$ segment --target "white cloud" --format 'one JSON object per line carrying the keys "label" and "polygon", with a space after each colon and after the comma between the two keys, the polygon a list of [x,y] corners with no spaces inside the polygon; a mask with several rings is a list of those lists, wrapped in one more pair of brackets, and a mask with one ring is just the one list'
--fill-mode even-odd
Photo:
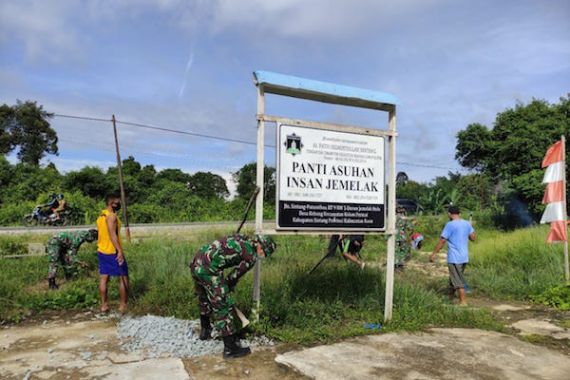
{"label": "white cloud", "polygon": [[135,23],[140,19],[159,23],[162,16],[165,28],[178,28],[195,41],[199,29],[209,30],[218,33],[226,31],[251,32],[253,36],[267,34],[279,37],[329,41],[352,38],[368,31],[392,25],[398,16],[415,12],[446,0],[401,0],[397,2],[389,0],[371,0],[341,1],[317,0],[310,1],[296,0],[244,0],[240,1],[222,0],[87,0],[79,2],[72,0],[23,0],[19,1],[4,1],[0,3],[0,41],[4,44],[15,41],[24,45],[28,60],[35,62],[46,61],[60,63],[67,60],[82,59],[95,33],[114,31],[123,25]]}
{"label": "white cloud", "polygon": [[213,28],[219,31],[227,29],[248,29],[255,33],[268,33],[278,36],[317,40],[334,40],[351,38],[382,26],[391,26],[397,23],[397,18],[403,14],[412,13],[441,2],[441,0],[360,0],[344,1],[314,0],[310,1],[302,0],[249,0],[243,1],[219,0],[213,14]]}
{"label": "white cloud", "polygon": [[71,14],[70,9],[74,8],[72,2],[66,1],[51,1],[23,0],[19,1],[0,1],[0,43],[5,44],[15,41],[23,44],[28,60],[35,60],[60,61],[63,57],[60,53],[68,54],[76,51],[79,46],[79,38],[77,34],[69,32],[69,27]]}

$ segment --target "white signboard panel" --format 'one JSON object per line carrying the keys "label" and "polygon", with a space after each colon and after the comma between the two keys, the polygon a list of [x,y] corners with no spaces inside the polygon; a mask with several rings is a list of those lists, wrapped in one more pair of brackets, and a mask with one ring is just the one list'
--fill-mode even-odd
{"label": "white signboard panel", "polygon": [[385,218],[384,137],[280,124],[277,135],[277,229],[305,230],[309,229],[328,230],[383,230]]}

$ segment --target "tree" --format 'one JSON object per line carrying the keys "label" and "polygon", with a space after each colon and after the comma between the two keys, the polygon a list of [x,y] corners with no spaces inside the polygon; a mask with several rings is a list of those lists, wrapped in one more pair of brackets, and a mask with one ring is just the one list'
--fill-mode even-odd
{"label": "tree", "polygon": [[210,198],[224,198],[230,195],[225,180],[219,175],[208,172],[198,172],[193,175],[188,183],[188,189],[196,196],[207,199]]}
{"label": "tree", "polygon": [[428,185],[422,184],[412,180],[408,180],[404,183],[398,184],[397,185],[396,193],[398,198],[410,199],[420,203],[420,198],[429,191]]}
{"label": "tree", "polygon": [[457,136],[456,157],[463,166],[475,169],[488,176],[496,184],[502,181],[508,183],[522,203],[527,205],[537,216],[542,209],[541,198],[544,188],[540,180],[542,173],[541,162],[548,147],[559,139],[561,135],[567,135],[570,131],[570,98],[561,98],[559,104],[550,104],[545,101],[535,99],[527,104],[518,103],[515,107],[506,110],[498,114],[491,130],[479,124],[470,124],[466,130],[459,132]]}
{"label": "tree", "polygon": [[122,166],[123,174],[126,175],[130,175],[137,176],[141,170],[141,164],[131,155],[126,159],[122,160]]}
{"label": "tree", "polygon": [[[239,197],[246,200],[250,198],[254,191],[256,186],[256,177],[257,163],[250,163],[245,165],[236,172],[232,174],[235,182],[237,183],[237,193]],[[275,178],[275,168],[266,166],[264,168],[264,201],[271,204],[275,202],[276,183]]]}
{"label": "tree", "polygon": [[11,128],[13,124],[14,120],[14,110],[9,106],[5,104],[0,106],[0,155],[4,155],[10,153],[14,148],[14,142],[11,133]]}
{"label": "tree", "polygon": [[186,173],[179,169],[164,169],[159,172],[156,177],[157,180],[166,180],[179,183],[186,184],[190,181],[192,177],[190,174]]}
{"label": "tree", "polygon": [[76,190],[95,199],[104,199],[106,193],[110,192],[111,185],[107,177],[99,167],[86,166],[80,170],[68,172],[64,177],[62,183],[63,188],[67,191],[72,191]]}
{"label": "tree", "polygon": [[457,138],[456,153],[455,157],[462,166],[480,171],[487,169],[492,159],[492,146],[493,144],[491,131],[485,126],[481,124],[476,123],[474,124],[470,124],[465,130],[461,131],[457,134]]}
{"label": "tree", "polygon": [[[35,102],[28,101],[22,102],[18,100],[16,105],[12,107],[12,112],[8,112],[3,104],[1,114],[3,118],[0,123],[3,127],[7,126],[10,134],[11,146],[19,146],[17,156],[20,162],[38,166],[41,159],[47,154],[51,154],[58,155],[58,148],[57,144],[58,140],[56,132],[52,129],[48,120],[54,115],[47,112]],[[0,131],[2,134],[2,141],[6,139],[6,131]],[[2,142],[3,149],[6,150],[6,143]]]}
{"label": "tree", "polygon": [[140,183],[144,186],[148,188],[152,187],[154,185],[156,178],[156,170],[154,166],[155,165],[145,165],[140,171],[138,174],[138,178]]}

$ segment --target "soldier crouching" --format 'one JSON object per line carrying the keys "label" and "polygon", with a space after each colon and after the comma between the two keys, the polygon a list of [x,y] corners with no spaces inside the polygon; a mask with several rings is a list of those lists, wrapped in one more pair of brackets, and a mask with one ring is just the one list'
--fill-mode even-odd
{"label": "soldier crouching", "polygon": [[[233,235],[204,246],[197,252],[190,266],[192,276],[199,301],[201,328],[200,339],[205,340],[211,338],[212,326],[209,319],[213,319],[215,329],[222,335],[224,343],[223,358],[235,358],[247,355],[252,351],[247,347],[241,347],[238,343],[237,333],[238,329],[237,318],[233,299],[230,293],[235,287],[240,278],[252,268],[259,257],[268,257],[274,252],[276,245],[270,237],[259,235],[252,239],[242,235]],[[224,270],[232,268],[234,269],[224,278]]]}
{"label": "soldier crouching", "polygon": [[46,246],[46,252],[48,256],[49,267],[48,272],[48,279],[49,289],[54,290],[58,289],[56,282],[56,275],[58,264],[62,266],[64,270],[65,278],[68,279],[72,276],[76,265],[78,263],[77,254],[80,247],[84,242],[92,242],[96,240],[98,235],[97,230],[92,229],[87,231],[81,231],[63,232],[56,234],[50,238]]}

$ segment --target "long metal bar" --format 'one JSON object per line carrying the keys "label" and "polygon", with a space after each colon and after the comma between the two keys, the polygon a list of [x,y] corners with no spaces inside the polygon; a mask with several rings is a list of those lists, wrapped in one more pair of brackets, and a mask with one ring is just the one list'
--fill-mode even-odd
{"label": "long metal bar", "polygon": [[[258,120],[257,127],[257,156],[256,179],[256,184],[259,192],[256,198],[256,219],[255,230],[256,234],[261,234],[263,231],[263,203],[265,191],[264,190],[264,171],[265,167],[264,160],[264,136],[265,122],[262,120]],[[254,309],[252,312],[252,318],[255,322],[259,321],[260,299],[261,277],[261,261],[257,260],[255,267],[253,293]],[[265,103],[264,90],[262,85],[257,85],[257,114],[263,115],[265,111]]]}
{"label": "long metal bar", "polygon": [[[393,304],[394,276],[395,250],[395,244],[396,192],[396,137],[395,135],[388,138],[388,143],[389,159],[388,163],[389,169],[388,177],[387,232],[388,234],[387,249],[386,283],[385,298],[384,320],[387,324],[392,318]],[[396,132],[396,111],[394,110],[389,113],[389,130]]]}
{"label": "long metal bar", "polygon": [[277,116],[266,115],[257,113],[257,119],[262,121],[295,126],[296,125],[304,126],[317,129],[336,131],[359,134],[366,135],[386,137],[397,136],[397,131],[375,129],[351,125],[332,123],[326,123],[299,119],[295,119]]}
{"label": "long metal bar", "polygon": [[114,136],[116,152],[116,157],[118,169],[120,187],[121,199],[123,213],[123,217],[125,228],[127,240],[130,244],[131,240],[131,237],[128,219],[127,205],[126,200],[122,167],[122,163],[120,153],[116,123],[116,119],[113,113],[112,118]]}

